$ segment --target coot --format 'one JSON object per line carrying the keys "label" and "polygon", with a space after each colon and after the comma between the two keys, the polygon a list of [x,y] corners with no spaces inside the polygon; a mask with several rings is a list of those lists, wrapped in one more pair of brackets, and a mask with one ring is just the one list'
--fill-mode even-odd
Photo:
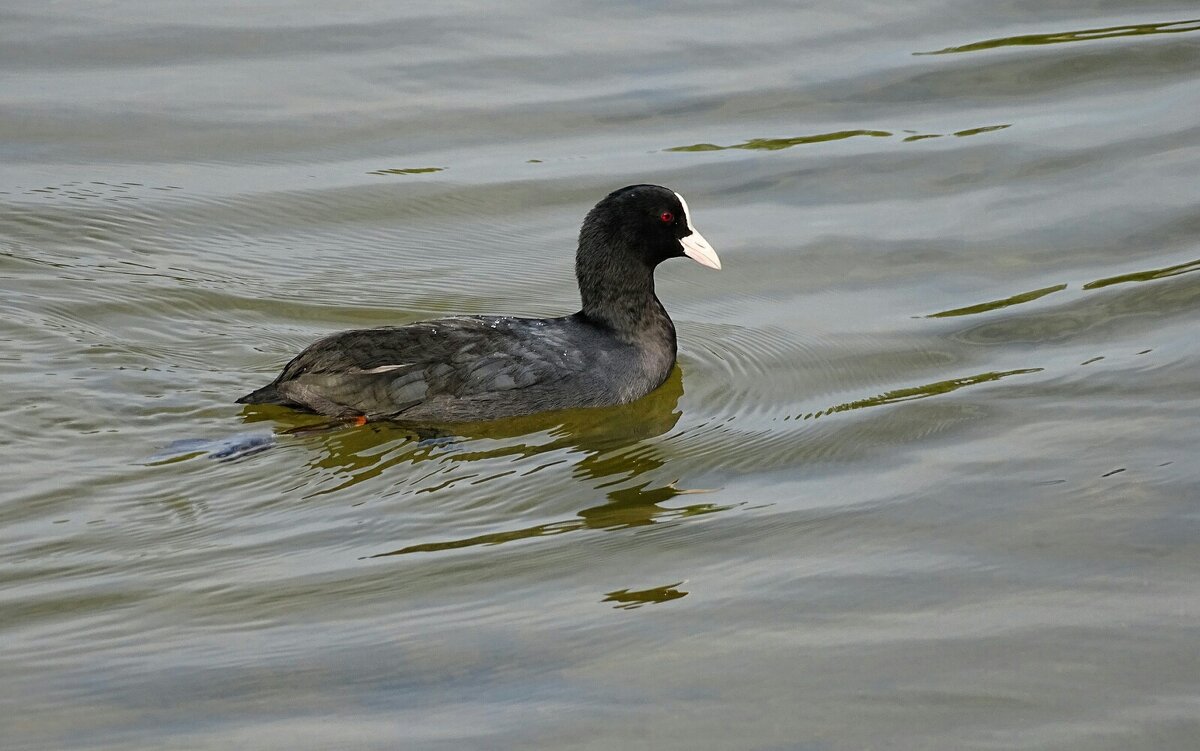
{"label": "coot", "polygon": [[458,316],[400,326],[346,331],[319,340],[294,358],[272,383],[236,400],[245,404],[278,404],[340,418],[385,419],[426,423],[478,422],[565,408],[606,406],[632,402],[663,384],[676,360],[676,333],[672,322],[655,294],[653,272],[666,259],[685,256],[713,269],[721,269],[718,255],[693,226],[686,201],[679,194],[658,185],[632,185],[610,193],[591,210],[582,223],[576,256],[576,272],[583,308],[571,316],[544,319],[488,316]]}

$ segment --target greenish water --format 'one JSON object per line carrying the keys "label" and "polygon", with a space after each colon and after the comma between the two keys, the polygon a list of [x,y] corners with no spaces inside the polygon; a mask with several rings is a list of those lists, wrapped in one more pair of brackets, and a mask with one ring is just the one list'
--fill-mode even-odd
{"label": "greenish water", "polygon": [[[0,746],[7,749],[1081,749],[1195,749],[1200,730],[1200,282],[1200,9],[1194,2],[549,4],[96,3],[7,3],[0,11],[0,462]],[[632,406],[489,424],[450,440],[420,442],[396,425],[284,435],[314,418],[232,404],[312,340],[332,331],[462,313],[556,315],[575,310],[573,242],[584,213],[609,190],[642,181],[678,189],[725,265],[719,274],[682,261],[661,267],[657,287],[680,332],[680,364],[664,388]],[[222,462],[172,443],[278,433],[268,449]]]}

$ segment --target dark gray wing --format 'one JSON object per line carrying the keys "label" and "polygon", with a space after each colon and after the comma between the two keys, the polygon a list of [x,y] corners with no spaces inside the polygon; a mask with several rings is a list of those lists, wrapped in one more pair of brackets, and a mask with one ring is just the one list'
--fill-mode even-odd
{"label": "dark gray wing", "polygon": [[416,417],[423,419],[461,419],[466,415],[485,419],[547,408],[546,394],[562,392],[563,381],[578,381],[591,366],[578,324],[571,319],[529,319],[482,317],[458,317],[397,327],[342,332],[318,341],[288,364],[274,384],[276,390],[287,402],[333,416]]}

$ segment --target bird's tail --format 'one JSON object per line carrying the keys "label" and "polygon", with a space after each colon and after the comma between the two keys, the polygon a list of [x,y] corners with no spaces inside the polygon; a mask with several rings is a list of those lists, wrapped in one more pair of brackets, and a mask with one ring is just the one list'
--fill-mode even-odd
{"label": "bird's tail", "polygon": [[288,400],[279,391],[276,383],[272,383],[247,394],[237,399],[235,403],[244,404],[276,404],[280,405],[287,404]]}

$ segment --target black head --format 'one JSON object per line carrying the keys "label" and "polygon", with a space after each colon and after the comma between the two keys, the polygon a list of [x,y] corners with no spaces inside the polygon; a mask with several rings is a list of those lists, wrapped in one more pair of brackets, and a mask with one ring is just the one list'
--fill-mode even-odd
{"label": "black head", "polygon": [[721,269],[717,254],[693,226],[686,201],[679,194],[661,186],[644,184],[625,187],[611,193],[598,203],[587,216],[581,230],[578,262],[585,262],[584,254],[600,251],[610,255],[625,256],[611,259],[621,264],[640,261],[651,269],[664,260],[685,255],[710,268]]}

